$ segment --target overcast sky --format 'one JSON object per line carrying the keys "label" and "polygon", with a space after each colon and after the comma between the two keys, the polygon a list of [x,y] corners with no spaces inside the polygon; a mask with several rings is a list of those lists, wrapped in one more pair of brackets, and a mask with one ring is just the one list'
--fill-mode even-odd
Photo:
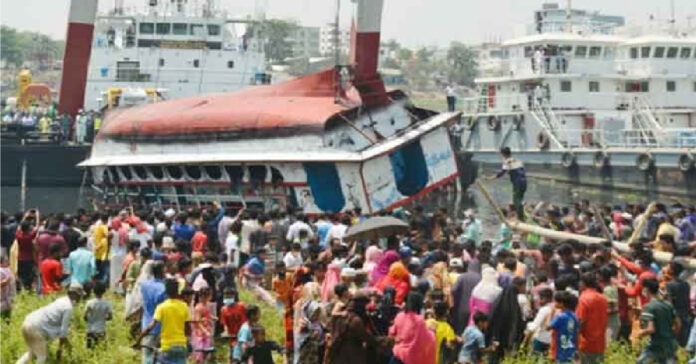
{"label": "overcast sky", "polygon": [[[395,38],[401,43],[411,46],[434,45],[445,45],[454,40],[470,43],[478,43],[499,37],[508,38],[524,24],[531,23],[534,10],[540,8],[543,0],[385,0],[383,19],[383,39]],[[25,30],[39,31],[61,39],[65,36],[69,0],[1,0],[0,5],[0,20],[2,24]],[[254,13],[255,3],[266,9],[267,17],[293,18],[305,25],[322,25],[334,19],[335,0],[216,0],[219,5],[233,13],[242,15]],[[572,0],[573,8],[596,10],[608,15],[624,15],[629,23],[646,23],[650,14],[654,14],[657,18],[668,19],[670,12],[670,0]],[[686,25],[688,15],[694,16],[691,23],[696,25],[696,0],[674,0],[677,24]],[[342,23],[348,24],[350,0],[342,0]],[[114,0],[100,0],[100,9],[104,10],[113,7]],[[124,0],[127,5],[143,6],[147,0]],[[559,0],[560,6],[565,6],[567,0]]]}

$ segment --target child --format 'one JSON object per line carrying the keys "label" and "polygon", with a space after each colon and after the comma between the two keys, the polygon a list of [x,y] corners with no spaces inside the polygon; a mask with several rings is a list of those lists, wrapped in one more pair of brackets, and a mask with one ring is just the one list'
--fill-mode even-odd
{"label": "child", "polygon": [[220,321],[224,330],[224,336],[231,338],[229,344],[231,351],[236,344],[237,333],[243,324],[247,320],[245,308],[242,302],[239,302],[237,290],[228,287],[223,293],[223,306],[220,313]]}
{"label": "child", "polygon": [[252,330],[253,340],[255,344],[246,350],[242,357],[242,362],[246,362],[250,359],[253,364],[273,364],[272,351],[276,351],[280,353],[284,353],[284,349],[277,343],[273,341],[266,341],[265,334],[265,329],[259,325],[253,325]]}
{"label": "child", "polygon": [[555,307],[561,312],[552,318],[548,328],[553,331],[550,353],[551,358],[557,363],[572,363],[576,350],[576,344],[579,326],[578,320],[573,310],[575,299],[570,292],[564,291],[559,291],[554,295]]}
{"label": "child", "polygon": [[[448,363],[451,362],[449,353],[457,339],[453,329],[447,321],[449,308],[446,302],[440,301],[434,302],[434,318],[428,319],[426,322],[428,328],[434,332],[436,340],[435,355],[436,353],[436,364]],[[444,349],[442,345],[446,346]]]}
{"label": "child", "polygon": [[463,345],[459,354],[459,358],[458,362],[461,364],[477,364],[482,362],[482,357],[484,353],[494,351],[498,344],[496,341],[489,347],[485,347],[485,338],[483,332],[487,331],[488,323],[488,317],[483,313],[477,311],[473,317],[473,324],[468,326],[464,331],[462,335]]}
{"label": "child", "polygon": [[232,353],[232,363],[241,363],[243,355],[250,348],[254,346],[254,340],[251,328],[260,320],[260,311],[258,306],[254,305],[249,305],[246,309],[246,314],[247,320],[240,328],[237,335],[237,342]]}
{"label": "child", "polygon": [[202,351],[209,348],[214,345],[212,341],[213,333],[213,326],[212,324],[213,316],[210,309],[209,304],[212,294],[209,288],[205,287],[198,291],[198,302],[193,311],[192,334],[191,342],[194,352],[193,356],[196,363],[203,363],[205,359],[205,353]]}
{"label": "child", "polygon": [[112,319],[112,306],[111,302],[107,301],[102,298],[106,290],[106,283],[102,281],[96,281],[94,285],[94,291],[95,297],[86,303],[84,318],[87,323],[86,346],[89,349],[94,348],[99,342],[104,341],[105,335],[105,326],[107,321]]}
{"label": "child", "polygon": [[546,327],[546,324],[549,320],[554,310],[553,297],[553,291],[547,287],[538,292],[538,300],[540,307],[533,321],[528,323],[525,333],[525,341],[531,338],[532,340],[532,349],[533,353],[543,356],[547,354],[551,341],[551,334]]}
{"label": "child", "polygon": [[54,243],[50,245],[49,250],[50,255],[40,263],[40,270],[42,286],[42,294],[49,294],[62,291],[61,283],[64,278],[63,271],[63,267],[60,261],[62,254],[62,246],[58,243]]}

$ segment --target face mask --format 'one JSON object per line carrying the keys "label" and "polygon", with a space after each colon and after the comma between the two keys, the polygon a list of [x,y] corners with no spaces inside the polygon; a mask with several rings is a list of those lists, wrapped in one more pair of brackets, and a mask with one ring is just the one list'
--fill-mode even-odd
{"label": "face mask", "polygon": [[229,306],[235,303],[235,299],[233,298],[225,298],[223,301],[224,305]]}

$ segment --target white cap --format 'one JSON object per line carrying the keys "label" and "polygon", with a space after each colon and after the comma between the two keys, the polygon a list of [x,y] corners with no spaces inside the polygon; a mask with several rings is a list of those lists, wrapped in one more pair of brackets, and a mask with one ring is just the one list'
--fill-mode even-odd
{"label": "white cap", "polygon": [[164,216],[168,218],[173,218],[176,213],[176,211],[174,209],[170,208],[164,212]]}
{"label": "white cap", "polygon": [[459,268],[463,267],[463,264],[462,259],[458,258],[452,258],[449,263],[450,267],[459,267]]}
{"label": "white cap", "polygon": [[341,271],[341,277],[347,277],[349,278],[354,277],[357,275],[357,271],[355,269],[348,267],[347,268],[343,268]]}
{"label": "white cap", "polygon": [[173,238],[170,236],[166,236],[162,238],[162,249],[175,249],[175,246]]}
{"label": "white cap", "polygon": [[472,208],[468,208],[468,209],[464,211],[464,216],[466,217],[470,217],[474,216],[475,213],[473,209]]}

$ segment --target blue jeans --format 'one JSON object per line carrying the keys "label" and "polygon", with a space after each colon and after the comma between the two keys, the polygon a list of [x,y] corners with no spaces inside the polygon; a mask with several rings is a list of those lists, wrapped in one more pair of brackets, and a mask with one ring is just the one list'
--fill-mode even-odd
{"label": "blue jeans", "polygon": [[551,344],[547,344],[535,339],[534,339],[532,343],[532,349],[534,354],[547,354]]}
{"label": "blue jeans", "polygon": [[[142,364],[155,364],[154,358],[155,356],[155,351],[149,348],[142,348]],[[157,347],[159,346],[159,335],[145,335],[142,341],[142,345],[146,346]],[[159,357],[158,360],[159,363]]]}
{"label": "blue jeans", "polygon": [[636,361],[636,364],[650,364],[654,363],[659,364],[676,364],[676,355],[669,358],[664,358],[646,348],[647,349],[643,349],[640,355]]}
{"label": "blue jeans", "polygon": [[110,261],[108,260],[96,260],[96,262],[97,280],[101,281],[107,284],[107,288],[109,283],[110,267]]}
{"label": "blue jeans", "polygon": [[188,349],[184,346],[171,346],[168,350],[159,352],[157,363],[168,364],[186,364],[187,354],[188,356]]}

